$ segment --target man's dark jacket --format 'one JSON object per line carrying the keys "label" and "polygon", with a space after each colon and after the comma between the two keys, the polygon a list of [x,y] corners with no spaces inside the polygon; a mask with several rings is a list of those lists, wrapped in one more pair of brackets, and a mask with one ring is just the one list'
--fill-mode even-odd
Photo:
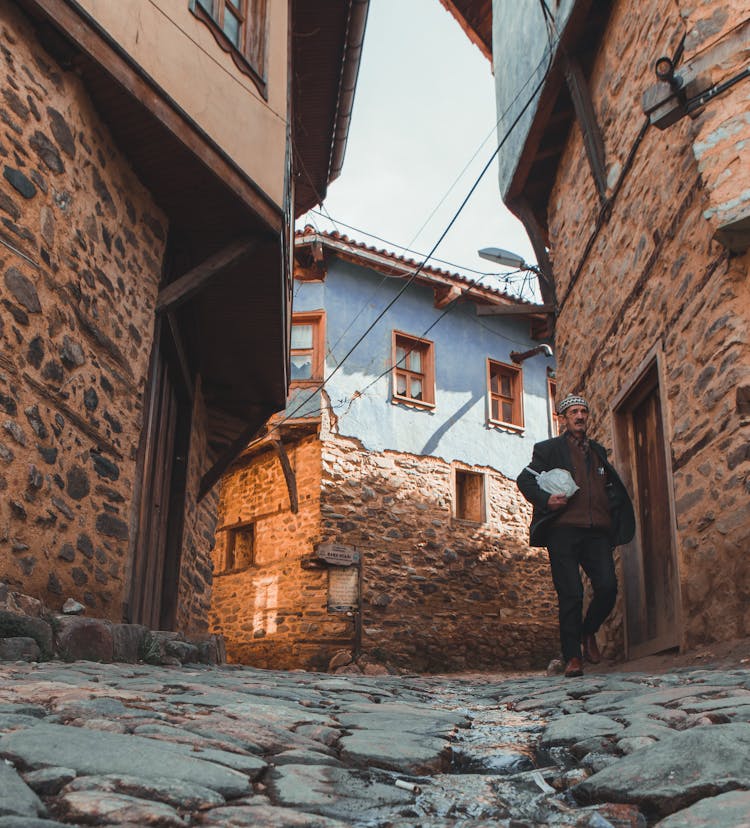
{"label": "man's dark jacket", "polygon": [[[607,472],[607,492],[609,500],[612,523],[611,538],[613,547],[627,543],[633,538],[635,531],[635,518],[631,500],[623,483],[612,465],[608,462],[605,448],[593,440],[589,440],[590,447]],[[546,507],[550,496],[538,486],[536,477],[525,468],[517,479],[518,486],[523,495],[534,506],[530,531],[530,542],[532,546],[547,546],[548,533],[554,529],[555,518],[562,514],[565,509],[551,510]],[[574,475],[574,469],[567,437],[562,435],[557,437],[535,444],[532,459],[529,467],[537,472],[548,471],[554,468],[564,468]]]}

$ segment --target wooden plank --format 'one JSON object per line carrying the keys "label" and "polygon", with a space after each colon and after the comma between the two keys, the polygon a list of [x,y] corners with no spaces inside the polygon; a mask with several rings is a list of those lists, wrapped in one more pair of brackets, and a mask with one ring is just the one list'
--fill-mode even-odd
{"label": "wooden plank", "polygon": [[457,286],[443,286],[439,287],[435,287],[433,291],[434,295],[434,307],[437,309],[441,309],[450,304],[461,296],[463,292],[461,288]]}
{"label": "wooden plank", "polygon": [[193,375],[191,371],[187,354],[177,321],[174,313],[168,312],[167,317],[168,327],[176,353],[184,386],[190,400],[194,400],[194,394]]}
{"label": "wooden plank", "polygon": [[143,587],[147,556],[150,507],[149,493],[152,487],[153,471],[152,457],[154,452],[155,424],[158,413],[159,390],[161,382],[161,374],[165,367],[159,356],[159,349],[162,327],[157,325],[152,351],[148,387],[145,399],[146,413],[142,430],[136,477],[137,484],[134,490],[134,508],[137,509],[138,521],[130,547],[131,558],[127,580],[128,605],[126,619],[127,623],[142,623],[144,602]]}
{"label": "wooden plank", "polygon": [[259,436],[265,427],[268,417],[275,412],[276,408],[266,408],[261,410],[258,406],[260,414],[260,423],[256,420],[245,428],[224,452],[220,456],[209,470],[202,477],[198,495],[199,502],[219,480],[229,466],[239,455],[248,443]]}
{"label": "wooden plank", "polygon": [[153,114],[156,119],[174,135],[272,230],[278,234],[282,228],[282,212],[208,135],[153,79],[149,77],[130,55],[100,27],[96,21],[83,10],[63,0],[23,0],[22,5],[41,13],[55,25],[84,52],[104,68],[120,85]]}
{"label": "wooden plank", "polygon": [[215,277],[247,256],[258,244],[257,239],[242,239],[234,242],[217,252],[189,271],[171,282],[160,291],[157,300],[155,310],[157,314],[174,311],[178,307],[189,299]]}
{"label": "wooden plank", "polygon": [[162,469],[158,488],[153,492],[156,500],[153,505],[153,515],[158,528],[154,547],[150,551],[150,558],[155,562],[155,574],[153,580],[152,618],[151,623],[152,628],[162,629],[162,605],[165,583],[165,570],[173,477],[173,467],[175,456],[175,441],[178,405],[174,388],[169,380],[167,371],[167,383],[165,383],[165,405],[161,419],[161,429],[163,436],[160,465]]}
{"label": "wooden plank", "polygon": [[677,626],[675,568],[667,494],[668,485],[666,459],[663,452],[663,427],[660,410],[659,388],[656,384],[650,394],[633,412],[636,463],[638,471],[637,479],[646,605],[647,635],[649,641],[659,642],[662,650],[666,639],[671,647],[679,645],[679,631]]}
{"label": "wooden plank", "polygon": [[508,204],[509,208],[515,213],[522,222],[527,232],[535,254],[539,269],[538,275],[540,291],[544,302],[553,306],[557,312],[557,301],[554,280],[554,272],[548,252],[549,238],[545,227],[526,197],[518,197]]}
{"label": "wooden plank", "polygon": [[476,311],[478,316],[504,316],[521,315],[532,316],[538,314],[548,314],[554,312],[554,306],[550,304],[544,304],[540,305],[502,305],[492,306],[478,305]]}
{"label": "wooden plank", "polygon": [[581,130],[589,164],[601,203],[606,201],[607,184],[605,151],[603,137],[597,121],[587,82],[579,63],[575,59],[568,57],[565,62],[565,74],[566,82],[572,98],[578,122]]}
{"label": "wooden plank", "polygon": [[289,458],[283,443],[279,440],[273,440],[271,444],[279,459],[284,475],[290,499],[290,505],[292,513],[298,513],[299,507],[298,494],[296,482],[296,477],[290,463]]}

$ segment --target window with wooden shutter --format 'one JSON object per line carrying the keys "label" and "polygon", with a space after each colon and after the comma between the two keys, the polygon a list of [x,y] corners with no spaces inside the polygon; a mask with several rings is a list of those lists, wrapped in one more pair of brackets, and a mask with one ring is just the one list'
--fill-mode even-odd
{"label": "window with wooden shutter", "polygon": [[454,484],[454,518],[480,523],[486,521],[485,498],[485,476],[480,473],[459,469],[455,469]]}

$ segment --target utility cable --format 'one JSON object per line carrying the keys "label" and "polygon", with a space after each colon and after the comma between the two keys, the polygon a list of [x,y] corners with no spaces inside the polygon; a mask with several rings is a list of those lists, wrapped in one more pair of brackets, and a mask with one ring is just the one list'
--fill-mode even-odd
{"label": "utility cable", "polygon": [[[346,223],[339,219],[333,219],[327,212],[325,215],[312,208],[309,212],[318,215],[323,215],[339,226],[344,227],[359,234],[378,241],[384,244],[413,255],[422,259],[426,259],[426,254],[384,238],[382,237]],[[495,271],[480,271],[475,269],[433,256],[430,261],[446,265],[459,271],[472,273],[483,276],[496,276],[500,277],[504,275]],[[351,244],[351,240],[345,240]]]}
{"label": "utility cable", "polygon": [[[285,422],[291,419],[312,399],[321,391],[343,366],[354,351],[410,286],[439,246],[455,223],[489,168],[538,94],[546,80],[552,63],[550,59],[542,77],[525,103],[513,120],[472,186],[449,222],[433,246],[427,257],[405,281],[400,289],[368,326],[333,369],[313,391],[282,419],[274,425],[272,430],[276,430]],[[453,303],[452,302],[428,330],[442,318]],[[520,98],[520,90],[505,112]]]}
{"label": "utility cable", "polygon": [[[482,142],[472,157],[436,206],[413,238],[408,247],[395,246],[405,250],[409,250],[411,246],[435,213],[444,202],[452,190],[476,157],[491,135],[499,126],[502,121],[507,115],[511,108],[518,100],[531,82],[545,60],[546,54],[540,60],[532,72],[527,78],[517,92],[514,98],[502,114],[498,118],[493,128],[487,136]],[[461,205],[443,234],[439,239],[429,255],[425,256],[419,255],[424,259],[410,279],[413,280],[420,271],[429,261],[433,260],[432,254],[445,237],[460,213],[464,208],[466,203],[473,193],[476,187],[486,172],[487,167],[484,168],[467,197]],[[378,293],[388,277],[384,276],[374,290],[371,295],[362,305],[355,315],[353,315],[347,326],[340,334],[336,342],[329,346],[329,350],[332,351],[360,317],[370,302]],[[328,212],[323,199],[320,196],[302,160],[301,154],[295,144],[293,149],[309,185],[318,198],[320,206],[325,212],[321,214],[329,220],[334,226],[338,232],[338,224]],[[539,89],[537,88],[526,105],[525,109],[535,97]],[[499,146],[488,163],[488,167],[492,162],[499,151]],[[522,282],[522,294],[525,288],[528,276],[525,276]],[[340,240],[350,245],[356,251],[356,245],[348,240]],[[548,64],[543,79],[543,81],[549,71],[550,66]],[[511,126],[509,131],[510,133],[514,127],[520,117]],[[435,258],[434,261],[440,261],[445,264],[451,264]],[[472,269],[466,269],[476,273],[480,272]],[[393,243],[380,239],[390,245]],[[490,273],[485,273],[481,275],[495,275]],[[368,234],[374,239],[379,237]],[[342,226],[349,226],[344,224],[342,222]],[[312,209],[310,212],[317,212]],[[506,285],[511,283],[506,281]],[[408,282],[404,287],[408,287]],[[315,229],[320,232],[318,228]]]}

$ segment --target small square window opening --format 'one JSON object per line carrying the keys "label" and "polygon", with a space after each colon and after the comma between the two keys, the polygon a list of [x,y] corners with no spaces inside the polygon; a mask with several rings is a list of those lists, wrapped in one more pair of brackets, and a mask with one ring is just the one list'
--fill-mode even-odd
{"label": "small square window opening", "polygon": [[455,476],[454,511],[456,518],[481,523],[485,521],[485,515],[484,474],[456,469]]}

